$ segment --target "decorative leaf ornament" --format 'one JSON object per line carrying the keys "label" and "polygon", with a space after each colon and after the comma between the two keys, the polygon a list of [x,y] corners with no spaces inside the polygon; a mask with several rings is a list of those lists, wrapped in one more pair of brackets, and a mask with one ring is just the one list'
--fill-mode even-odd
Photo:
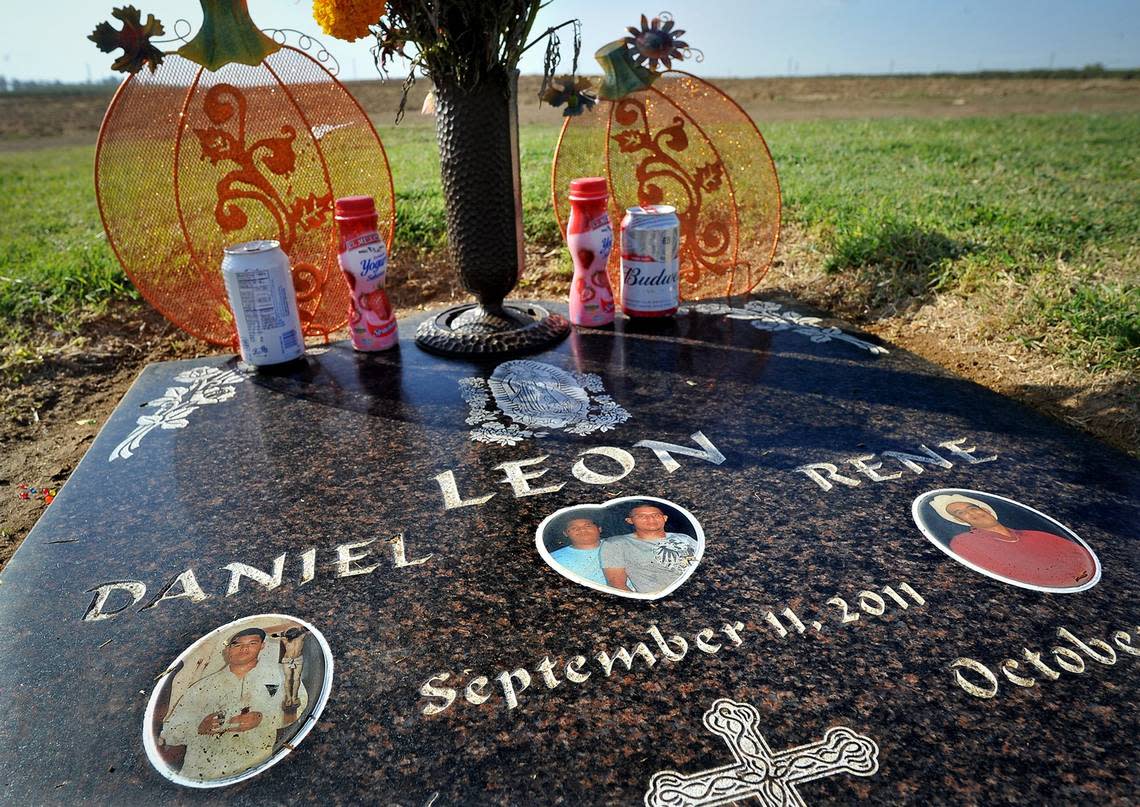
{"label": "decorative leaf ornament", "polygon": [[307,337],[325,337],[346,323],[350,299],[338,265],[332,203],[339,196],[367,194],[375,198],[382,232],[390,244],[394,223],[394,198],[387,156],[368,117],[344,87],[314,57],[265,37],[248,17],[245,0],[202,0],[204,23],[196,37],[174,54],[168,54],[153,76],[144,71],[127,76],[111,103],[101,126],[96,155],[95,182],[99,208],[110,245],[129,277],[146,299],[177,326],[213,344],[235,345],[233,320],[220,271],[224,247],[248,240],[277,239],[290,261],[303,330]]}
{"label": "decorative leaf ornament", "polygon": [[153,74],[164,59],[164,53],[150,43],[151,38],[164,35],[165,31],[160,21],[148,13],[145,25],[141,20],[141,12],[131,5],[112,9],[112,16],[123,23],[122,29],[116,29],[107,21],[98,24],[88,39],[96,44],[103,53],[110,53],[121,47],[123,54],[112,63],[112,69],[121,72],[136,74],[145,64]]}
{"label": "decorative leaf ornament", "polygon": [[[551,177],[555,212],[564,233],[569,214],[568,183],[577,176],[606,176],[609,190],[609,215],[616,228],[629,207],[657,204],[674,205],[680,222],[679,287],[681,300],[696,300],[747,293],[759,283],[771,263],[778,238],[781,210],[779,183],[767,145],[752,120],[737,103],[713,85],[689,73],[671,69],[657,70],[693,53],[665,12],[650,20],[643,16],[640,28],[629,28],[630,36],[606,44],[594,54],[604,71],[596,108],[586,114],[565,120]],[[607,268],[615,294],[620,303],[620,249],[613,249]]]}
{"label": "decorative leaf ornament", "polygon": [[[581,48],[581,22],[575,19],[558,26],[547,29],[547,45],[544,57],[543,82],[538,94],[541,101],[557,108],[565,104],[564,117],[576,116],[593,107],[597,99],[590,80],[577,75]],[[554,77],[561,58],[561,44],[558,29],[572,24],[573,32],[572,65],[570,74]]]}

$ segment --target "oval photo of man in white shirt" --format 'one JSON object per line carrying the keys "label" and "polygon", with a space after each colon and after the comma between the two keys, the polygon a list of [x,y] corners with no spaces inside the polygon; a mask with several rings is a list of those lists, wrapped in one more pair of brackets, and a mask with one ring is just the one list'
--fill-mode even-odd
{"label": "oval photo of man in white shirt", "polygon": [[322,711],[331,688],[333,661],[327,642],[315,627],[296,618],[273,613],[243,618],[212,631],[187,648],[165,672],[151,695],[144,723],[144,744],[150,761],[161,774],[177,784],[199,788],[226,786],[251,777],[276,763],[300,743]]}

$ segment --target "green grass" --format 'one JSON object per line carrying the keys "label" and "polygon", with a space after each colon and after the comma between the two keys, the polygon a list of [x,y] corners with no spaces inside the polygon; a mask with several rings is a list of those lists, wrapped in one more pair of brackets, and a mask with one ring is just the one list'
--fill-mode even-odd
{"label": "green grass", "polygon": [[867,304],[901,307],[943,290],[994,297],[1013,290],[1025,299],[1004,302],[1009,313],[1021,319],[1010,328],[1020,340],[1043,345],[1057,328],[1064,334],[1062,352],[1091,366],[1140,369],[1140,270],[1135,257],[1140,254],[1140,157],[1134,144],[1140,140],[1140,114],[1118,115],[1066,115],[955,120],[879,120],[773,124],[765,129],[780,175],[787,215],[816,239],[830,273],[853,273],[868,289]]}
{"label": "green grass", "polygon": [[[437,249],[446,245],[445,213],[439,174],[439,158],[433,126],[381,126],[379,130],[387,152],[397,196],[397,226],[395,244],[402,248]],[[528,241],[550,247],[558,245],[562,237],[550,207],[550,171],[558,135],[558,128],[546,126],[523,126],[520,132],[520,162],[523,181],[524,226]]]}
{"label": "green grass", "polygon": [[46,150],[0,151],[0,321],[9,328],[37,316],[68,313],[77,307],[101,304],[111,298],[136,294],[107,244],[97,210],[93,185],[93,147],[71,147]]}
{"label": "green grass", "polygon": [[[1009,336],[1053,349],[1088,367],[1140,368],[1140,269],[1136,258],[1140,253],[1140,156],[1140,114],[1072,115],[987,119],[788,122],[762,126],[778,165],[787,217],[813,237],[828,271],[854,274],[870,291],[870,304],[920,302],[939,290],[973,295],[1010,308]],[[4,151],[0,145],[0,317],[0,336],[7,336],[34,317],[56,316],[134,293],[105,244],[91,186],[92,147]],[[447,242],[433,128],[382,127],[397,192],[396,249],[438,250]],[[558,132],[555,127],[531,126],[520,132],[527,239],[551,247],[561,241],[548,201],[550,165]],[[996,299],[1011,290],[1018,300]]]}
{"label": "green grass", "polygon": [[[1113,254],[1139,245],[1140,160],[1135,145],[1140,134],[1140,115],[1090,116],[1076,115],[963,120],[840,122],[774,125],[767,133],[774,146],[791,218],[811,228],[832,255],[827,266],[834,271],[860,267],[893,257],[930,271],[933,283],[946,287],[964,279],[977,261],[1024,277],[1041,270],[1043,263],[1080,257],[1089,246]],[[905,256],[907,244],[918,249],[913,259]]]}
{"label": "green grass", "polygon": [[1140,284],[1133,280],[1130,284],[1114,283],[1098,283],[1062,284],[1050,293],[1033,295],[1031,301],[1033,310],[1027,319],[1033,328],[1018,336],[1023,341],[1032,342],[1032,334],[1059,331],[1067,338],[1061,340],[1060,350],[1073,364],[1083,364],[1094,370],[1118,367],[1133,370],[1140,369]]}

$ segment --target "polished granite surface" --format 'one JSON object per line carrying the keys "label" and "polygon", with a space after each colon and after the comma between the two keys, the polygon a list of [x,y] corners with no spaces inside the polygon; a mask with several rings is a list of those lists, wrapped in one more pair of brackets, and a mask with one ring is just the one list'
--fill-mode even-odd
{"label": "polished granite surface", "polygon": [[[0,685],[7,712],[0,726],[0,795],[5,803],[282,803],[439,805],[461,803],[711,803],[731,797],[808,803],[1137,803],[1140,675],[1140,464],[1100,443],[875,339],[808,317],[798,304],[736,300],[732,306],[703,306],[657,326],[577,331],[558,348],[512,364],[437,359],[411,344],[417,319],[402,321],[398,350],[362,356],[343,343],[312,350],[301,365],[276,375],[247,373],[228,356],[151,365],[131,388],[59,495],[0,577]],[[149,763],[143,744],[144,713],[156,681],[193,641],[230,620],[269,612],[303,619],[325,635],[336,666],[328,702],[312,730],[284,760],[245,782],[209,791],[173,785]],[[661,498],[689,512],[703,529],[703,555],[688,579],[663,599],[636,600],[581,586],[548,566],[534,544],[538,524],[561,508],[639,496]],[[923,535],[911,513],[915,497],[938,488],[961,488],[1016,500],[1078,534],[1099,561],[1096,574],[1073,580],[1074,594],[1012,585],[965,566]],[[1027,512],[1012,503],[998,513],[1014,520]]]}

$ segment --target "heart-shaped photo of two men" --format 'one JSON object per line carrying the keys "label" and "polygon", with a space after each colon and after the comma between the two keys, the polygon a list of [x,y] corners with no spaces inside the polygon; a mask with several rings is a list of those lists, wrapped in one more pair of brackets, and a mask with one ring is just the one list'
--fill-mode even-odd
{"label": "heart-shaped photo of two men", "polygon": [[695,571],[703,555],[705,541],[703,529],[693,514],[676,503],[650,496],[631,496],[611,500],[603,504],[582,504],[560,509],[545,518],[536,531],[536,548],[546,563],[559,574],[569,580],[589,588],[622,597],[649,600],[661,599],[678,589]]}

